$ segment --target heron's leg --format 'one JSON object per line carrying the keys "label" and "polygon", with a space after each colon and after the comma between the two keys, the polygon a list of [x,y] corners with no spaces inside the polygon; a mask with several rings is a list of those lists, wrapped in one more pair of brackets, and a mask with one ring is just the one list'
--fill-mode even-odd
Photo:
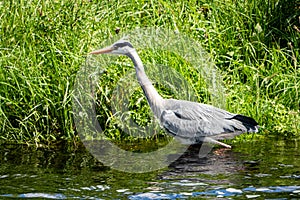
{"label": "heron's leg", "polygon": [[231,148],[231,146],[216,140],[210,137],[205,137],[203,141],[203,142],[207,142],[215,144],[218,144],[227,148]]}
{"label": "heron's leg", "polygon": [[205,158],[208,154],[213,149],[213,145],[210,143],[206,142],[202,142],[201,147],[200,146],[198,157],[201,158]]}

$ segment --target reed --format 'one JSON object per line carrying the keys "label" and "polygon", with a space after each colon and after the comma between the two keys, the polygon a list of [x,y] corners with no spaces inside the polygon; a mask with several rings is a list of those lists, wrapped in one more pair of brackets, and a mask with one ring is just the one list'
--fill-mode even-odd
{"label": "reed", "polygon": [[[260,135],[270,134],[297,137],[300,129],[299,88],[300,83],[299,50],[300,27],[299,20],[299,0],[251,0],[245,1],[211,0],[169,2],[160,0],[147,2],[140,0],[108,1],[66,0],[56,1],[12,0],[0,2],[0,138],[2,142],[46,144],[64,140],[78,141],[78,139],[72,118],[72,103],[73,87],[76,73],[84,62],[88,52],[98,47],[101,41],[116,35],[115,30],[118,26],[123,32],[139,27],[162,27],[177,30],[198,41],[212,57],[222,74],[226,92],[228,110],[254,117],[262,127]],[[118,121],[111,116],[111,108],[108,102],[119,77],[132,67],[115,65],[108,70],[99,83],[97,105],[98,120],[106,129],[107,135],[113,139],[134,139],[117,129]],[[132,97],[131,108],[141,110],[132,114],[133,119],[143,125],[148,123],[149,110],[141,90],[138,90]],[[205,102],[208,95],[198,82],[197,75],[191,75],[190,70],[180,70],[184,77],[191,83],[199,100]],[[158,86],[161,93],[167,96],[173,96],[163,87]],[[172,60],[172,65],[181,65],[182,61]],[[142,56],[151,61],[151,57],[142,52]]]}

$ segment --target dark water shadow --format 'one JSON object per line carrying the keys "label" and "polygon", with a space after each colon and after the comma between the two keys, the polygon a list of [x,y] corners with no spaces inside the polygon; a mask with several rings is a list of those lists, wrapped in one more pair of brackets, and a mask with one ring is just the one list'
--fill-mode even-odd
{"label": "dark water shadow", "polygon": [[[233,165],[237,166],[241,163],[240,162],[236,157],[236,155],[230,150],[232,149],[224,148],[214,148],[204,157],[199,157],[199,152],[202,146],[202,144],[195,144],[190,146],[186,152],[178,159],[168,167],[173,168],[182,172],[197,172],[206,173],[206,172],[215,174],[230,170],[229,165]],[[198,167],[201,166],[200,168]]]}
{"label": "dark water shadow", "polygon": [[239,159],[239,153],[234,153],[231,149],[223,148],[213,148],[211,152],[208,153],[206,157],[199,157],[199,151],[201,148],[202,144],[196,144],[190,146],[186,152],[178,159],[169,165],[169,169],[161,174],[159,176],[161,180],[175,181],[174,180],[197,182],[197,184],[201,183],[210,185],[211,184],[223,185],[224,184],[236,184],[235,180],[230,178],[230,177],[238,174],[244,170],[245,166],[243,161]]}

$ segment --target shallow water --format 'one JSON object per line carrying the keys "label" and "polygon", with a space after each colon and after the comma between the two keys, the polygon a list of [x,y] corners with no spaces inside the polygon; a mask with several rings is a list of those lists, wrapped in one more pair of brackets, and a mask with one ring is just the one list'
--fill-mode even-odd
{"label": "shallow water", "polygon": [[157,199],[178,199],[195,198],[212,199],[218,198],[247,199],[300,199],[300,151],[299,142],[295,140],[286,140],[271,138],[271,139],[252,142],[233,143],[233,149],[214,148],[207,158],[198,158],[198,146],[193,146],[179,159],[166,168],[149,173],[139,174],[131,174],[112,170],[98,162],[82,147],[75,149],[70,149],[63,147],[55,149],[39,149],[20,146],[0,146],[0,199],[7,198],[89,199]]}

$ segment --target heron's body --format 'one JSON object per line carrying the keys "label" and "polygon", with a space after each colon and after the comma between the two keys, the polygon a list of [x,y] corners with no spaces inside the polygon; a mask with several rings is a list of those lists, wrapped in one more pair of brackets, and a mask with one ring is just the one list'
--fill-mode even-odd
{"label": "heron's body", "polygon": [[216,140],[228,139],[245,132],[258,132],[258,125],[256,121],[249,117],[228,112],[228,111],[205,104],[183,100],[169,99],[163,99],[157,92],[146,74],[141,60],[133,46],[127,40],[119,40],[110,47],[92,52],[91,54],[100,54],[104,53],[121,54],[130,57],[134,64],[138,81],[142,88],[153,113],[167,132],[185,142],[186,143],[193,144],[205,141],[219,144],[230,148],[230,146]]}
{"label": "heron's body", "polygon": [[251,124],[255,121],[247,117],[239,115],[233,114],[224,110],[209,105],[188,101],[168,99],[170,100],[164,100],[165,108],[161,116],[161,121],[165,128],[166,128],[171,132],[178,132],[182,136],[189,137],[189,133],[193,133],[197,136],[213,136],[233,132],[251,132],[256,131],[256,127]]}

